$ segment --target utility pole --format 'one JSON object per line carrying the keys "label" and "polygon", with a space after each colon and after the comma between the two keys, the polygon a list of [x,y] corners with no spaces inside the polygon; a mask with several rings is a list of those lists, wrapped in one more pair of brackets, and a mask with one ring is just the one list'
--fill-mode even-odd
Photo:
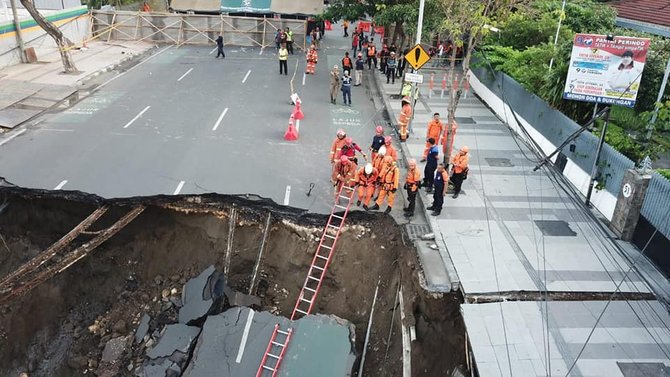
{"label": "utility pole", "polygon": [[590,178],[585,204],[590,207],[590,201],[595,182],[595,178],[597,174],[599,158],[604,144],[610,113],[611,107],[607,106],[606,111],[604,115],[604,122],[602,130],[600,139],[598,143],[596,155],[594,161]]}
{"label": "utility pole", "polygon": [[[418,87],[418,83],[412,83],[412,89],[410,95],[410,105],[412,110],[411,114],[412,114],[408,122],[408,134],[412,132],[412,121],[414,118],[415,102],[415,98],[417,95]],[[417,26],[417,31],[415,44],[420,44],[421,42],[422,32],[423,16],[425,4],[425,0],[420,0],[419,12]],[[414,74],[418,71],[412,70]]]}
{"label": "utility pole", "polygon": [[[566,4],[567,0],[563,0],[560,14],[559,15],[559,19],[554,42],[554,50],[557,43],[562,23],[562,20],[564,16],[564,11]],[[550,61],[549,68],[550,72],[551,71],[553,66],[554,60],[553,55]]]}
{"label": "utility pole", "polygon": [[664,74],[659,92],[657,98],[656,105],[649,124],[647,130],[646,140],[650,142],[654,128],[654,124],[657,118],[659,110],[659,104],[661,101],[667,85],[670,72],[670,59],[669,57]]}
{"label": "utility pole", "polygon": [[17,11],[16,4],[16,0],[10,0],[13,16],[13,20],[16,31],[16,37],[18,44],[21,62],[26,64],[27,60],[25,54],[24,42],[23,41],[20,24]]}

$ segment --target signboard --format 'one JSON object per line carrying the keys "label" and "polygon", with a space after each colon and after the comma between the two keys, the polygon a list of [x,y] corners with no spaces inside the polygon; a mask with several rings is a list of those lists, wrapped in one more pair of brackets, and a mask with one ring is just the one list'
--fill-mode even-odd
{"label": "signboard", "polygon": [[271,0],[221,0],[221,12],[249,13],[270,12]]}
{"label": "signboard", "polygon": [[419,83],[423,83],[423,75],[421,74],[411,73],[407,72],[409,73],[405,73],[405,80],[406,82]]}
{"label": "signboard", "polygon": [[429,54],[425,51],[421,45],[417,44],[404,56],[405,60],[416,70],[420,69],[424,65],[431,59]]}
{"label": "signboard", "polygon": [[563,98],[573,100],[634,107],[650,43],[650,39],[629,37],[608,37],[603,35],[583,34],[575,34],[572,52]]}

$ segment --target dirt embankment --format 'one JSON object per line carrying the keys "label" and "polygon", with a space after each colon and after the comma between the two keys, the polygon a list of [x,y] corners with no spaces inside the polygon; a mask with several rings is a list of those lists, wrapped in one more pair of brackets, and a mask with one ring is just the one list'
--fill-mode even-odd
{"label": "dirt embankment", "polygon": [[[228,243],[230,209],[234,204],[237,213],[228,285],[247,294],[263,236],[268,212],[272,213],[272,221],[253,294],[262,297],[262,309],[290,316],[320,237],[326,218],[263,203],[215,196],[176,199],[148,198],[111,202],[112,209],[91,228],[99,229],[108,226],[131,206],[142,202],[148,208],[118,234],[73,266],[0,310],[0,376],[15,376],[24,371],[31,376],[72,376],[92,372],[96,375],[133,375],[135,368],[142,361],[143,345],[130,344],[120,368],[110,371],[100,365],[103,347],[113,337],[133,334],[142,315],[147,312],[152,318],[151,331],[175,320],[176,310],[170,298],[179,296],[183,283],[212,264],[222,270]],[[419,267],[414,248],[403,243],[402,231],[389,216],[354,214],[338,241],[336,253],[317,301],[316,313],[333,314],[351,321],[356,327],[356,352],[361,355],[375,288],[379,287],[364,375],[369,376],[398,376],[402,368],[402,346],[396,297],[398,286],[402,282],[409,323],[415,323],[417,338],[413,345],[413,376],[444,376],[464,363],[464,332],[456,295],[435,297],[422,290],[418,281]],[[4,193],[9,205],[0,214],[0,279],[45,249],[74,227],[100,204],[100,199],[73,195],[20,193]],[[82,235],[72,243],[78,245],[94,236]]]}

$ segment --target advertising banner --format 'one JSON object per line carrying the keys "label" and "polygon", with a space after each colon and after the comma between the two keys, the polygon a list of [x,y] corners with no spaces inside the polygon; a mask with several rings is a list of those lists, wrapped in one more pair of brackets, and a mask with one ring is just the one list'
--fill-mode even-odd
{"label": "advertising banner", "polygon": [[605,35],[581,34],[575,34],[574,42],[563,97],[565,99],[633,107],[635,103],[650,43],[650,39],[630,37],[615,37],[610,40]]}
{"label": "advertising banner", "polygon": [[270,12],[271,0],[221,0],[221,12],[242,13],[263,13]]}

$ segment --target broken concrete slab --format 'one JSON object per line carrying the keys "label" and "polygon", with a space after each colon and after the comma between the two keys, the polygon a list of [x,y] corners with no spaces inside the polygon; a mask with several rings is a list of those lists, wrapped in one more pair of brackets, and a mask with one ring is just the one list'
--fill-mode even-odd
{"label": "broken concrete slab", "polygon": [[185,324],[196,324],[212,311],[217,303],[223,296],[225,282],[221,273],[217,271],[213,265],[211,265],[196,277],[188,281],[184,286],[182,292],[182,300],[183,305],[179,310],[179,322]]}
{"label": "broken concrete slab", "polygon": [[169,357],[177,351],[184,354],[188,354],[193,342],[198,336],[200,329],[199,327],[189,326],[182,324],[175,324],[165,326],[163,333],[154,347],[147,351],[146,356],[151,359],[155,359],[165,357]]}
{"label": "broken concrete slab", "polygon": [[172,361],[166,358],[161,358],[157,360],[152,360],[146,363],[145,364],[143,370],[143,377],[179,377],[181,374],[181,368]]}
{"label": "broken concrete slab", "polygon": [[149,329],[149,325],[150,319],[149,315],[145,313],[141,319],[135,333],[135,343],[139,343],[143,340],[147,333]]}
{"label": "broken concrete slab", "polygon": [[356,356],[354,349],[355,332],[352,324],[335,316],[311,315],[292,322],[287,318],[275,316],[268,312],[257,312],[247,307],[234,307],[223,313],[207,317],[190,361],[184,372],[183,377],[202,377],[215,375],[223,377],[254,375],[257,371],[273,331],[275,324],[279,323],[283,329],[293,327],[293,334],[280,368],[279,376],[299,375],[327,377],[350,376]]}
{"label": "broken concrete slab", "polygon": [[245,294],[234,290],[226,285],[224,288],[224,292],[227,298],[230,305],[233,306],[256,307],[261,307],[261,301],[259,297],[254,296]]}
{"label": "broken concrete slab", "polygon": [[129,340],[125,337],[118,337],[110,340],[106,343],[102,355],[102,362],[112,364],[120,360],[126,350],[127,340]]}

